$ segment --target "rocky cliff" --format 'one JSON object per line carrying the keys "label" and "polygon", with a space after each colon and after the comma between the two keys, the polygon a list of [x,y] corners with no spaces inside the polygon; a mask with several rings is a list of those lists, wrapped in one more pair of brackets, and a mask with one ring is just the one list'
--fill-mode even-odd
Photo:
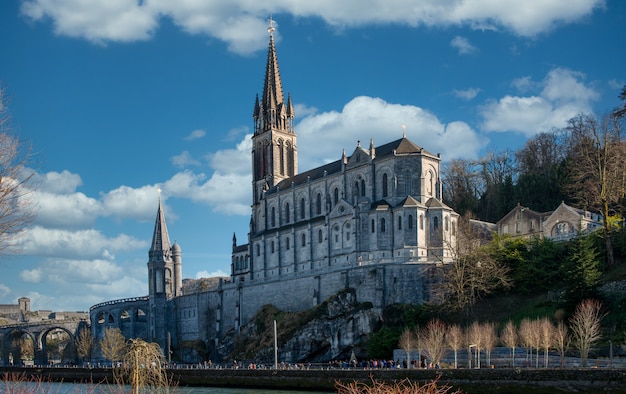
{"label": "rocky cliff", "polygon": [[218,350],[226,360],[238,360],[273,363],[274,357],[273,340],[274,342],[273,325],[276,320],[278,340],[279,361],[288,363],[319,362],[340,359],[348,360],[354,350],[357,357],[366,355],[363,347],[368,336],[381,323],[382,311],[372,307],[371,303],[358,303],[355,290],[347,289],[337,294],[313,309],[294,313],[283,312],[271,306],[265,306],[249,323],[242,327],[239,334],[232,333],[224,338]]}

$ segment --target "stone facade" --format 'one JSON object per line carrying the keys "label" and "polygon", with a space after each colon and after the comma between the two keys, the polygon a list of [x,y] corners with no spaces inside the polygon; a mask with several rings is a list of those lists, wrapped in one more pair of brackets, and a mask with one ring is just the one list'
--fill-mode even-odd
{"label": "stone facade", "polygon": [[514,237],[533,237],[546,238],[558,241],[566,241],[571,239],[578,235],[597,230],[603,226],[603,216],[596,213],[571,207],[562,202],[554,211],[540,213],[532,210],[519,204],[499,221],[497,223],[497,229],[499,234],[505,235],[510,235]]}

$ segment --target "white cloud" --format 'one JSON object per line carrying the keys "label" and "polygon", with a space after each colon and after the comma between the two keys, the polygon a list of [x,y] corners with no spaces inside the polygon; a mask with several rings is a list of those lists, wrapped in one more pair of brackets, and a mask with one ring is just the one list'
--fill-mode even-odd
{"label": "white cloud", "polygon": [[210,273],[209,272],[205,270],[205,271],[196,272],[195,279],[205,278],[216,277],[226,277],[230,276],[230,274],[225,272],[222,270],[215,271]]}
{"label": "white cloud", "polygon": [[222,0],[192,1],[148,0],[143,1],[81,0],[27,0],[22,3],[21,13],[33,21],[52,20],[55,34],[86,39],[94,43],[121,42],[150,39],[157,29],[162,19],[169,18],[185,32],[213,37],[226,43],[230,51],[243,54],[261,49],[266,46],[266,36],[259,33],[264,31],[267,25],[266,16],[273,14],[287,14],[297,18],[320,18],[335,28],[340,28],[378,24],[402,24],[414,27],[422,25],[436,27],[467,26],[473,29],[490,30],[503,29],[522,36],[533,36],[550,30],[559,25],[577,21],[604,5],[604,0],[573,0],[566,2],[559,0],[503,0],[495,2],[491,0],[442,1],[438,0],[413,1],[399,0],[390,4],[388,0],[374,0],[365,7],[357,0],[339,1],[324,1],[278,0],[261,2],[245,0],[232,0],[225,4]]}
{"label": "white cloud", "polygon": [[450,43],[451,46],[459,51],[459,54],[470,54],[475,53],[479,50],[470,43],[468,39],[460,36],[455,36]]}
{"label": "white cloud", "polygon": [[477,96],[481,89],[477,88],[467,88],[469,89],[461,90],[454,90],[453,93],[455,96],[464,100],[468,100],[468,101],[473,99]]}
{"label": "white cloud", "polygon": [[28,270],[24,270],[20,272],[20,277],[23,281],[31,283],[40,283],[42,280],[44,275],[41,269],[35,268],[37,269]]}
{"label": "white cloud", "polygon": [[4,301],[5,297],[6,297],[11,294],[11,289],[7,286],[3,284],[0,283],[0,299],[3,299]]}
{"label": "white cloud", "polygon": [[204,203],[210,205],[213,211],[225,214],[233,214],[242,215],[249,214],[249,200],[251,180],[251,174],[240,175],[235,173],[220,173],[216,170],[208,180],[205,174],[197,174],[190,171],[185,171],[176,174],[162,185],[168,192],[171,196],[191,199],[192,201]]}
{"label": "white cloud", "polygon": [[184,138],[184,140],[189,141],[191,141],[203,138],[206,134],[206,131],[199,129],[195,129],[197,130],[193,130],[189,135]]}
{"label": "white cloud", "polygon": [[524,97],[508,95],[498,100],[488,101],[481,109],[481,114],[483,118],[482,129],[489,132],[504,132],[513,131],[529,136],[542,132],[548,132],[555,128],[561,128],[565,126],[568,120],[580,113],[591,112],[591,103],[599,97],[598,93],[591,87],[584,84],[584,74],[563,68],[555,68],[549,72],[542,82],[537,84],[525,78],[516,80],[514,85],[528,88],[535,86],[542,88],[538,94]]}
{"label": "white cloud", "polygon": [[142,221],[153,220],[158,202],[159,194],[157,185],[148,185],[137,188],[133,188],[128,186],[121,186],[102,195],[102,204],[106,213],[120,218],[133,218]]}
{"label": "white cloud", "polygon": [[[425,143],[424,148],[433,153],[443,153],[444,160],[454,157],[474,157],[484,143],[474,130],[463,122],[456,122],[446,125],[440,122],[434,114],[416,106],[389,103],[379,98],[361,96],[353,99],[343,107],[341,112],[333,111],[311,115],[305,118],[296,125],[299,146],[314,146],[316,149],[299,149],[299,170],[302,172],[328,162],[340,159],[344,147],[348,155],[352,154],[357,142],[361,141],[362,145],[369,146],[370,139],[373,139],[374,145],[386,143],[402,137],[403,131],[406,131],[407,137],[418,144]],[[454,132],[457,138],[453,144],[449,142],[450,132]],[[463,128],[464,133],[455,133]],[[320,156],[320,152],[324,152],[327,156]],[[406,125],[406,130],[402,129],[402,124]]]}
{"label": "white cloud", "polygon": [[54,194],[67,194],[74,193],[78,187],[82,185],[82,178],[77,174],[72,173],[67,170],[65,170],[59,173],[54,171],[43,174],[35,174],[34,181],[37,190]]}
{"label": "white cloud", "polygon": [[26,231],[23,237],[19,238],[20,246],[26,255],[53,256],[64,258],[82,259],[86,258],[91,259],[109,257],[120,251],[129,251],[145,249],[149,246],[147,242],[124,234],[113,237],[108,237],[95,229],[73,231],[49,229],[38,226],[34,226]]}
{"label": "white cloud", "polygon": [[98,200],[89,197],[82,193],[62,194],[54,194],[43,191],[35,191],[33,195],[36,202],[37,212],[35,223],[45,227],[62,228],[83,228],[92,226],[98,216],[103,213],[102,206]]}
{"label": "white cloud", "polygon": [[187,151],[183,151],[178,155],[171,157],[171,161],[174,166],[178,168],[182,168],[190,166],[199,166],[201,163],[197,160],[193,158],[191,154]]}

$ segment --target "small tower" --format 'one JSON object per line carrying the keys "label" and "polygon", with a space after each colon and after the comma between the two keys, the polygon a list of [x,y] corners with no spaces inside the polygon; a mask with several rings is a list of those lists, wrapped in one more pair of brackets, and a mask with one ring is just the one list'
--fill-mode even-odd
{"label": "small tower", "polygon": [[171,245],[160,198],[159,202],[151,246],[149,253],[148,269],[149,273],[149,292],[150,340],[156,342],[165,350],[168,336],[176,327],[169,327],[168,315],[168,309],[171,309],[171,299],[182,294],[182,253],[179,244]]}
{"label": "small tower", "polygon": [[260,99],[257,94],[253,111],[254,129],[252,152],[253,182],[253,205],[259,204],[263,191],[275,185],[281,181],[297,174],[297,154],[296,135],[294,131],[293,124],[295,113],[290,94],[285,101],[274,41],[275,26],[271,18],[268,30],[270,36],[263,92]]}

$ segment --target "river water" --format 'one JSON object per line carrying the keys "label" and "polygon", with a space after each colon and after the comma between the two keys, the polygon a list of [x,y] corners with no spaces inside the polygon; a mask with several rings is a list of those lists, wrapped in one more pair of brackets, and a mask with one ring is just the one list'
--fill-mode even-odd
{"label": "river water", "polygon": [[[131,393],[130,386],[125,387],[91,384],[55,383],[33,383],[0,381],[0,393],[31,394],[122,394]],[[251,389],[224,388],[206,387],[178,387],[171,390],[171,394],[303,394],[303,391],[275,390]],[[313,392],[307,391],[308,394],[328,394],[333,392]]]}

